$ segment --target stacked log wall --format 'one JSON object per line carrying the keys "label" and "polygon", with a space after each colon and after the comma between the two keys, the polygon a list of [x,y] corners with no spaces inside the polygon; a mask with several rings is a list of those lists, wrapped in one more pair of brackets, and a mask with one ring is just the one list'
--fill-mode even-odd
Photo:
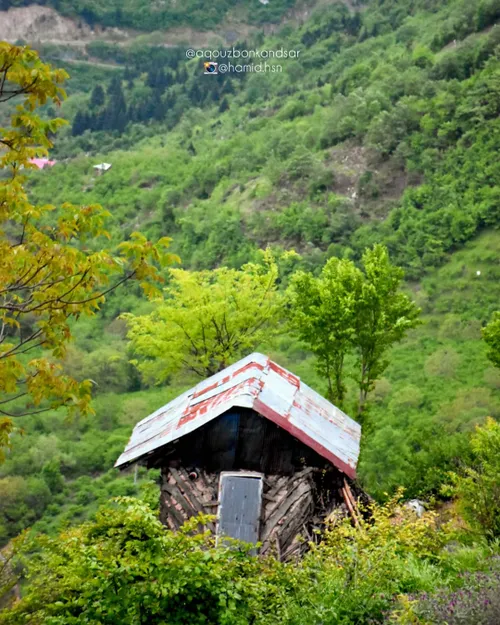
{"label": "stacked log wall", "polygon": [[[323,470],[313,467],[307,467],[291,475],[263,475],[263,502],[260,529],[261,554],[273,554],[281,560],[288,560],[302,554],[307,548],[309,542],[316,539],[316,529],[322,529],[326,517],[336,508],[341,508],[344,513],[345,507],[339,494],[342,478],[338,472]],[[175,531],[188,519],[201,513],[205,514],[218,515],[219,473],[211,473],[201,469],[168,468],[164,467],[161,474],[160,518],[163,524]],[[212,531],[216,530],[215,523],[209,523],[206,527]]]}

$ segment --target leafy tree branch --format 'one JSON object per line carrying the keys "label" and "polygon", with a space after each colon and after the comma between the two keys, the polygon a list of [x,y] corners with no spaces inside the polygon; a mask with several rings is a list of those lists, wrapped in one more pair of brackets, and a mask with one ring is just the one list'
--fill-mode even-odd
{"label": "leafy tree branch", "polygon": [[[62,373],[57,360],[63,357],[71,337],[70,321],[81,316],[95,315],[104,302],[106,295],[128,280],[138,280],[148,297],[157,296],[156,285],[162,281],[161,268],[178,259],[167,252],[170,241],[166,236],[154,244],[138,233],[111,249],[105,248],[109,237],[105,227],[110,214],[99,205],[77,206],[65,202],[60,208],[52,205],[37,206],[30,202],[25,187],[27,171],[34,168],[31,161],[34,157],[46,156],[52,145],[51,137],[64,122],[60,119],[45,121],[37,114],[37,108],[50,101],[59,106],[65,95],[62,85],[68,74],[40,61],[37,53],[29,48],[0,43],[0,104],[18,95],[20,101],[11,118],[10,127],[0,128],[0,140],[4,148],[0,158],[0,168],[4,174],[0,180],[0,254],[2,261],[0,272],[0,391],[2,398],[0,429],[0,448],[8,443],[13,417],[37,414],[62,406],[85,413],[90,412],[90,381],[78,382]],[[29,352],[34,352],[37,357],[27,358]]]}

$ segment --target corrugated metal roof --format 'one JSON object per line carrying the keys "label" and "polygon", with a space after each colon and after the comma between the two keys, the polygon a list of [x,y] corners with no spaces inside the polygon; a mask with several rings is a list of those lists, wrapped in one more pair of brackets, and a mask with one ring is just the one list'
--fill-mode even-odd
{"label": "corrugated metal roof", "polygon": [[301,381],[298,377],[278,365],[262,354],[253,353],[219,373],[201,382],[137,424],[125,450],[116,463],[115,467],[122,467],[142,459],[159,448],[203,426],[233,407],[250,408],[283,428],[300,441],[314,450],[350,477],[355,478],[361,431],[361,426]]}

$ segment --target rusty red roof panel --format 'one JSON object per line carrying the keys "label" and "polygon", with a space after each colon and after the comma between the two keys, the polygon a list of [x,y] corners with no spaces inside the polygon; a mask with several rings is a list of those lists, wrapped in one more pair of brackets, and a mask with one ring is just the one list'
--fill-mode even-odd
{"label": "rusty red roof panel", "polygon": [[123,467],[140,460],[161,447],[199,428],[234,407],[250,408],[272,421],[324,457],[350,477],[355,478],[361,431],[361,426],[301,381],[298,377],[278,365],[262,354],[254,353],[197,385],[140,422],[135,427],[127,447],[116,463],[116,467]]}

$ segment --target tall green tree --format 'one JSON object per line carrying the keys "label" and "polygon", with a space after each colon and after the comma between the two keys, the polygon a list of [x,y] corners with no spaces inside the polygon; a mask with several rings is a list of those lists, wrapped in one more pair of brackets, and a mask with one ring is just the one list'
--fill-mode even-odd
{"label": "tall green tree", "polygon": [[10,127],[0,128],[0,167],[2,174],[0,181],[0,425],[0,450],[7,445],[15,417],[47,411],[62,406],[88,413],[91,396],[89,381],[79,383],[62,372],[58,360],[62,358],[71,336],[70,321],[84,315],[94,315],[105,300],[105,295],[127,280],[138,279],[147,294],[155,295],[155,284],[160,278],[159,268],[176,259],[165,252],[170,240],[165,238],[154,245],[137,232],[113,249],[106,249],[107,234],[105,227],[108,214],[100,205],[78,206],[66,203],[59,207],[50,205],[36,206],[30,202],[24,186],[27,170],[36,168],[30,162],[33,157],[46,156],[52,144],[50,138],[64,122],[58,119],[43,121],[35,110],[49,101],[59,105],[65,94],[61,86],[68,74],[41,62],[37,53],[29,48],[0,43],[0,104],[16,98],[21,101],[12,116]]}
{"label": "tall green tree", "polygon": [[249,263],[238,270],[222,267],[212,271],[191,272],[178,269],[170,270],[171,279],[163,301],[152,314],[144,316],[124,315],[130,328],[129,335],[133,352],[141,358],[137,363],[139,369],[146,378],[161,383],[171,375],[182,370],[204,377],[213,375],[269,339],[276,333],[281,313],[281,297],[277,290],[278,269],[274,258],[266,251],[263,263]]}
{"label": "tall green tree", "polygon": [[289,291],[291,306],[290,322],[291,326],[317,357],[317,371],[328,382],[328,398],[342,407],[346,393],[345,358],[352,348],[355,329],[355,317],[363,276],[362,272],[350,261],[331,258],[324,267],[320,276],[316,278],[311,273],[299,272],[293,277]]}
{"label": "tall green tree", "polygon": [[500,312],[495,312],[491,321],[483,330],[483,337],[489,348],[488,357],[495,366],[500,367]]}
{"label": "tall green tree", "polygon": [[93,89],[91,94],[90,103],[90,108],[98,108],[104,105],[105,101],[105,95],[103,87],[98,83]]}
{"label": "tall green tree", "polygon": [[355,306],[353,344],[357,359],[356,368],[356,380],[359,386],[358,417],[362,418],[365,408],[368,394],[373,390],[375,381],[379,378],[388,366],[387,353],[394,344],[402,340],[409,330],[419,325],[420,310],[407,294],[403,293],[401,289],[404,273],[402,269],[391,264],[388,251],[385,246],[378,244],[371,249],[366,250],[362,258],[362,264],[364,276]]}
{"label": "tall green tree", "polygon": [[[291,327],[317,357],[317,371],[328,381],[328,398],[342,406],[345,401],[347,376],[356,379],[359,391],[357,402],[358,419],[363,420],[368,394],[387,366],[387,353],[391,346],[402,339],[408,330],[417,325],[420,311],[408,296],[400,291],[404,272],[391,264],[387,249],[381,245],[376,245],[364,253],[360,270],[351,260],[332,258],[325,265],[319,277],[301,272],[295,275],[289,288]],[[354,356],[355,366],[346,372],[346,358]]]}

